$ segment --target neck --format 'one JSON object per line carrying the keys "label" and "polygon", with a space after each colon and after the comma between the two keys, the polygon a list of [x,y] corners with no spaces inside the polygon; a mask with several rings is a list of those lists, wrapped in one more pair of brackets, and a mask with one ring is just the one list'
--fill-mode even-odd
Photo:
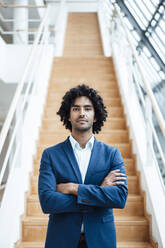
{"label": "neck", "polygon": [[86,145],[92,136],[93,135],[92,131],[88,130],[90,131],[81,133],[76,131],[77,130],[72,130],[72,135],[74,139],[78,142],[81,148],[85,148]]}

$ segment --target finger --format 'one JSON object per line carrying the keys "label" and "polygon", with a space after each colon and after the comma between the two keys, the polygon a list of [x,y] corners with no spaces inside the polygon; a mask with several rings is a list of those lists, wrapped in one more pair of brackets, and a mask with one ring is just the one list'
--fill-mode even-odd
{"label": "finger", "polygon": [[126,180],[126,177],[117,177],[114,179],[119,180]]}
{"label": "finger", "polygon": [[116,181],[115,183],[114,181],[114,185],[120,185],[125,183],[122,181]]}
{"label": "finger", "polygon": [[127,176],[123,173],[115,173],[115,175],[120,176]]}
{"label": "finger", "polygon": [[110,171],[110,173],[116,173],[120,172],[120,169],[118,169]]}

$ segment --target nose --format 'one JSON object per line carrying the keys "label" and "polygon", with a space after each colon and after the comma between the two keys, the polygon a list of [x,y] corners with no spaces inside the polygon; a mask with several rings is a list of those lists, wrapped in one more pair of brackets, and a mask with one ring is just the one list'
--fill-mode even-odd
{"label": "nose", "polygon": [[85,115],[84,110],[82,107],[80,110],[80,115],[81,117]]}

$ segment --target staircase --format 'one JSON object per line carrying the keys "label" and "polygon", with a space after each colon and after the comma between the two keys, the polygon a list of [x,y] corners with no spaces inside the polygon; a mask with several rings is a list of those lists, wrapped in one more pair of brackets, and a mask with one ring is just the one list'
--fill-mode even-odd
{"label": "staircase", "polygon": [[156,247],[151,235],[150,220],[145,210],[145,200],[144,195],[141,191],[139,185],[139,177],[136,171],[136,159],[132,152],[131,140],[129,138],[129,130],[126,124],[126,120],[124,115],[123,108],[113,66],[113,62],[111,58],[104,58],[102,50],[96,14],[83,14],[69,14],[68,24],[65,43],[64,57],[56,58],[54,60],[50,82],[40,135],[36,157],[34,161],[34,169],[31,178],[31,188],[27,195],[26,206],[26,212],[22,219],[22,233],[21,240],[17,242],[15,248],[43,248],[46,235],[46,231],[48,220],[48,216],[43,214],[40,207],[37,193],[38,173],[41,155],[44,148],[53,145],[66,139],[70,132],[65,130],[56,113],[59,108],[63,94],[72,87],[82,83],[84,83],[98,90],[100,94],[103,98],[108,110],[108,118],[100,134],[94,136],[99,140],[119,148],[124,159],[128,180],[129,195],[125,209],[118,209],[114,210],[117,233],[117,248],[147,248]]}

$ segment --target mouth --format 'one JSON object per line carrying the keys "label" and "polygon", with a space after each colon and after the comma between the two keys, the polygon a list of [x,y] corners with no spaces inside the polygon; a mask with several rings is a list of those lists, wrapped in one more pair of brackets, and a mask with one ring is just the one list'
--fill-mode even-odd
{"label": "mouth", "polygon": [[80,119],[76,122],[86,122],[88,121],[84,119]]}

